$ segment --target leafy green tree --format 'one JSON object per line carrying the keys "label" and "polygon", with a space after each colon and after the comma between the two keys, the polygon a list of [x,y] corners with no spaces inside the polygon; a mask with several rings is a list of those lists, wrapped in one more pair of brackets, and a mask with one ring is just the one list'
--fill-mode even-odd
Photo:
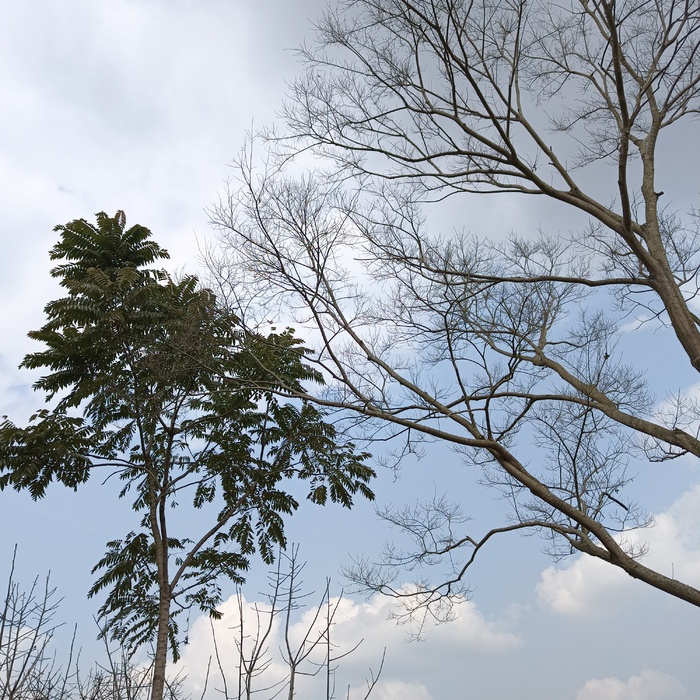
{"label": "leafy green tree", "polygon": [[[107,544],[107,551],[92,572],[99,574],[89,594],[109,593],[100,610],[105,633],[132,652],[144,644],[155,644],[152,700],[162,699],[168,650],[178,659],[178,613],[194,605],[216,617],[222,577],[240,583],[255,551],[270,563],[277,547],[285,545],[284,518],[300,505],[288,488],[296,478],[309,482],[308,499],[322,505],[329,499],[350,508],[355,494],[374,497],[367,485],[374,474],[354,445],[344,441],[316,406],[285,398],[286,387],[302,388],[302,382],[322,382],[321,376],[304,363],[305,350],[290,330],[265,336],[237,330],[237,321],[193,275],[174,281],[165,271],[147,267],[167,255],[142,225],[127,229],[123,212],[112,218],[98,213],[96,227],[83,219],[55,228],[62,235],[50,258],[65,261],[52,270],[68,294],[46,305],[47,323],[29,336],[43,343],[46,349],[27,355],[22,364],[27,368],[48,370],[34,385],[54,407],[37,410],[26,427],[18,427],[6,418],[0,427],[0,488],[28,489],[34,499],[42,497],[53,480],[77,489],[97,469],[110,469],[124,482],[120,497],[130,495],[140,519],[128,534]],[[211,513],[204,533],[176,537],[170,530],[172,509],[187,497],[195,508]]]}

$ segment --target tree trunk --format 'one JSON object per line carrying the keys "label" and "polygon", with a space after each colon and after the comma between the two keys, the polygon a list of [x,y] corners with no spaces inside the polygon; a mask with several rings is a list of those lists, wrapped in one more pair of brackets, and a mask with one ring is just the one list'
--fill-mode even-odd
{"label": "tree trunk", "polygon": [[154,544],[158,579],[159,599],[157,633],[151,693],[151,700],[163,700],[168,649],[168,633],[171,597],[171,589],[169,580],[168,559],[168,541],[164,507],[165,500],[156,496],[157,490],[155,481],[151,476],[149,480],[150,502],[150,522]]}
{"label": "tree trunk", "polygon": [[151,693],[151,700],[163,700],[165,684],[168,648],[168,629],[170,606],[170,592],[168,584],[166,579],[165,586],[161,585],[159,596],[159,606],[158,627],[154,663]]}

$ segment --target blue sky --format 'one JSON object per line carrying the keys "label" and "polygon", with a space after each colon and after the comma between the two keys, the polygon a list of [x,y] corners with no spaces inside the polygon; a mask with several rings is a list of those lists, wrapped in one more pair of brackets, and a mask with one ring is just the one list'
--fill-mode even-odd
{"label": "blue sky", "polygon": [[[310,20],[323,8],[320,0],[299,2],[226,0],[113,0],[26,0],[6,8],[0,32],[0,82],[4,106],[0,113],[0,296],[0,413],[22,422],[37,406],[30,373],[16,369],[24,354],[34,348],[25,333],[42,325],[44,304],[58,294],[47,252],[57,238],[52,226],[102,211],[125,210],[128,222],[149,226],[158,242],[170,250],[172,270],[198,271],[198,250],[212,235],[205,210],[223,192],[231,161],[244,142],[245,130],[270,123],[284,96],[286,83],[299,69],[292,50],[311,35]],[[336,632],[349,646],[363,636],[366,642],[345,666],[347,683],[358,688],[387,645],[387,663],[374,697],[380,700],[452,700],[512,697],[527,700],[682,700],[694,697],[700,684],[698,612],[593,561],[573,559],[556,565],[540,552],[540,540],[512,535],[487,550],[468,580],[474,592],[455,623],[427,629],[424,642],[406,643],[406,630],[389,621],[390,600],[346,599]],[[105,542],[132,528],[129,504],[115,502],[115,488],[96,479],[77,493],[54,487],[40,504],[15,493],[0,493],[0,581],[7,575],[13,543],[19,543],[19,574],[25,582],[50,570],[64,602],[59,614],[69,625],[78,620],[85,659],[93,649],[95,602],[84,599],[91,582],[90,570],[103,553]],[[639,535],[651,543],[650,561],[700,585],[700,489],[696,462],[680,460],[662,465],[635,464],[638,497],[656,516],[657,526]],[[305,576],[309,589],[320,589],[327,575],[340,582],[338,571],[354,553],[374,555],[391,534],[366,503],[353,510],[305,508],[289,523],[290,538],[301,543],[301,556],[309,561]],[[398,480],[383,472],[376,485],[379,503],[396,505],[448,491],[485,527],[503,507],[463,469],[458,456],[443,447],[431,450],[423,461],[406,463]],[[468,212],[470,225],[485,228],[495,235],[542,226],[567,230],[574,225],[558,208],[511,198],[481,200]],[[660,168],[668,171],[677,208],[686,209],[697,197],[697,140],[687,131],[666,144]],[[692,374],[680,365],[669,366],[662,336],[647,326],[628,335],[629,351],[649,357],[650,381],[662,390],[668,382],[690,393],[699,391]],[[184,662],[194,689],[211,650],[204,622],[194,617]],[[260,600],[265,568],[257,567],[245,592],[247,601]],[[435,218],[460,222],[465,216],[454,199]]]}

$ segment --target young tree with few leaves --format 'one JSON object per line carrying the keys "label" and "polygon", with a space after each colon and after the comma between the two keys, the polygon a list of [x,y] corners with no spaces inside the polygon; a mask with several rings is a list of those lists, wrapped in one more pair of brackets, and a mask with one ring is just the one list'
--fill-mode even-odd
{"label": "young tree with few leaves", "polygon": [[[399,436],[405,452],[418,452],[425,440],[451,443],[478,477],[503,495],[513,508],[503,519],[481,533],[468,530],[456,509],[438,501],[388,515],[416,541],[418,549],[388,557],[389,569],[367,566],[356,574],[370,588],[398,594],[392,585],[398,570],[438,559],[453,567],[446,580],[427,586],[421,605],[459,591],[469,567],[487,542],[508,532],[540,532],[557,557],[579,552],[608,563],[659,590],[700,607],[700,589],[674,575],[672,563],[657,570],[645,562],[643,542],[633,546],[627,533],[649,521],[630,496],[628,461],[663,462],[685,456],[700,457],[699,403],[680,386],[667,386],[667,400],[657,400],[647,386],[648,356],[621,357],[625,323],[636,317],[659,328],[651,343],[668,341],[691,386],[700,370],[700,320],[692,305],[700,287],[700,216],[672,211],[671,168],[660,169],[662,136],[675,132],[700,111],[700,5],[682,0],[505,0],[339,0],[318,23],[318,41],[301,52],[307,64],[285,108],[287,129],[270,135],[277,160],[261,171],[247,152],[240,164],[240,185],[214,213],[234,272],[244,271],[252,293],[314,324],[317,364],[333,382],[317,401],[367,422],[374,434]],[[503,193],[557,202],[570,230],[573,213],[589,221],[579,233],[530,235],[526,230],[493,241],[480,233],[441,232],[426,218],[425,207],[448,199],[485,210]],[[325,158],[329,171],[299,179],[284,169],[297,151]],[[469,228],[469,207],[459,224]]]}
{"label": "young tree with few leaves", "polygon": [[57,589],[50,587],[50,576],[46,577],[44,584],[36,577],[28,590],[23,590],[16,579],[15,574],[17,547],[15,546],[5,589],[0,604],[0,700],[39,700],[52,696],[59,700],[67,696],[66,691],[71,662],[69,657],[67,669],[61,668],[50,651],[56,629],[62,625],[54,620],[58,602],[55,595]]}
{"label": "young tree with few leaves", "polygon": [[[360,639],[351,648],[341,649],[334,639],[333,629],[344,596],[331,597],[331,580],[327,579],[317,604],[309,606],[308,599],[313,593],[304,591],[302,576],[305,566],[299,559],[299,545],[292,544],[277,557],[276,568],[268,573],[269,588],[266,604],[253,603],[247,606],[241,590],[237,594],[238,609],[233,626],[227,626],[234,635],[237,677],[230,684],[224,666],[230,660],[222,658],[219,652],[219,639],[213,621],[211,627],[216,660],[222,684],[214,690],[221,695],[223,700],[252,700],[257,697],[293,699],[298,696],[302,678],[309,679],[303,692],[313,693],[313,697],[325,700],[344,697],[350,700],[351,690],[349,684],[344,694],[336,686],[336,678],[340,664],[357,650],[365,639]],[[385,648],[376,672],[370,668],[365,688],[353,696],[368,700],[380,679],[386,654]],[[279,668],[273,668],[274,662],[287,668],[287,672],[279,678]],[[278,641],[277,655],[271,647],[276,637]],[[293,621],[304,610],[301,621]],[[304,631],[299,634],[299,623]]]}
{"label": "young tree with few leaves", "polygon": [[[150,696],[152,665],[135,665],[124,652],[114,652],[105,640],[105,655],[103,663],[97,662],[84,673],[80,667],[80,651],[75,647],[76,627],[69,644],[59,644],[57,631],[64,625],[56,620],[61,601],[56,599],[56,589],[50,586],[50,575],[41,583],[38,576],[26,590],[20,585],[16,575],[16,563],[17,547],[15,546],[4,595],[0,602],[0,700],[146,700]],[[166,700],[184,700],[181,676],[166,681]]]}
{"label": "young tree with few leaves", "polygon": [[[301,393],[304,382],[320,383],[321,375],[304,362],[305,350],[290,330],[265,336],[238,330],[237,321],[193,275],[175,281],[165,272],[147,266],[168,255],[141,225],[127,229],[123,211],[113,217],[98,213],[96,226],[81,219],[57,228],[61,237],[51,252],[51,259],[64,261],[52,270],[67,294],[46,306],[47,323],[29,336],[46,347],[25,357],[22,366],[47,371],[34,385],[53,406],[36,411],[27,427],[17,427],[6,418],[0,428],[0,488],[28,489],[34,499],[42,497],[53,480],[76,489],[96,471],[116,474],[124,483],[120,496],[131,496],[139,518],[126,536],[109,542],[107,552],[93,570],[99,574],[89,595],[108,594],[100,610],[105,633],[132,652],[146,643],[155,645],[152,700],[163,698],[168,649],[178,659],[178,613],[194,605],[216,617],[222,577],[240,584],[254,552],[270,563],[278,546],[285,546],[284,519],[300,505],[288,489],[293,479],[309,482],[308,499],[322,505],[329,499],[350,508],[356,493],[373,498],[367,484],[374,474],[352,443],[344,441],[320,410],[308,402],[285,400],[288,386]],[[209,514],[208,526],[198,533],[172,533],[170,512],[186,499]]]}

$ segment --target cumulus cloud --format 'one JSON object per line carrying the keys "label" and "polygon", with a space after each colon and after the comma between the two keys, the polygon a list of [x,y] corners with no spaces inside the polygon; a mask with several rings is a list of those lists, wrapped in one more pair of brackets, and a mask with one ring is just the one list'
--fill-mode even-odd
{"label": "cumulus cloud", "polygon": [[676,678],[668,674],[655,670],[645,669],[638,675],[631,676],[626,682],[614,677],[610,677],[588,680],[576,695],[575,700],[689,700],[690,695],[686,687]]}
{"label": "cumulus cloud", "polygon": [[[649,550],[642,562],[668,576],[675,577],[692,585],[700,585],[700,483],[686,492],[665,511],[655,516],[655,525],[651,528],[625,534],[625,540],[635,548],[647,544]],[[578,616],[588,616],[593,612],[606,613],[620,602],[622,596],[627,596],[633,583],[631,578],[620,570],[593,558],[583,556],[563,567],[550,566],[542,572],[540,581],[536,589],[539,603],[563,615]]]}
{"label": "cumulus cloud", "polygon": [[623,589],[626,584],[626,574],[604,562],[583,556],[565,568],[549,567],[542,572],[541,580],[536,589],[538,600],[541,604],[562,615],[581,616],[589,615],[593,609],[601,612],[601,606],[610,606],[613,602],[612,594]]}
{"label": "cumulus cloud", "polygon": [[[363,698],[369,681],[376,678],[386,649],[386,657],[382,672],[373,694],[379,700],[432,700],[428,686],[432,674],[468,655],[504,653],[520,647],[520,640],[509,628],[506,620],[487,620],[470,600],[459,606],[454,620],[445,626],[428,621],[423,630],[425,641],[421,643],[406,643],[406,630],[390,619],[396,603],[383,596],[376,595],[365,602],[345,598],[332,600],[330,604],[337,606],[331,630],[332,656],[338,657],[335,681],[339,690],[351,688],[351,697]],[[263,671],[255,681],[256,688],[284,686],[290,672],[280,651],[285,647],[285,621],[281,613],[270,621],[268,604],[232,596],[219,607],[224,615],[222,621],[214,622],[203,616],[197,619],[190,627],[188,643],[183,649],[179,670],[187,675],[187,691],[199,698],[207,685],[206,699],[216,697],[224,682],[237,685],[241,646],[249,659],[256,639],[264,639],[260,667]],[[313,606],[291,620],[287,636],[292,651],[301,648],[304,640],[322,639],[324,627],[323,613],[317,618]],[[317,677],[299,676],[297,684],[301,696],[316,697],[325,680],[322,669]],[[323,643],[299,666],[306,674],[322,667],[327,647]],[[244,627],[241,631],[241,610]],[[215,646],[212,631],[217,635]],[[342,655],[354,649],[347,657]]]}

